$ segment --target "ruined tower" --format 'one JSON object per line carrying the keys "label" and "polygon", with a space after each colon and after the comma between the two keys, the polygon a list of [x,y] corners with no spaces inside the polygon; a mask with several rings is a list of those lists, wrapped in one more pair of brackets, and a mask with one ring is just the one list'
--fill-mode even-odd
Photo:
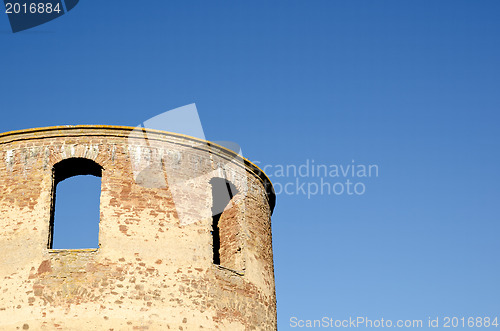
{"label": "ruined tower", "polygon": [[[113,126],[64,126],[0,133],[0,330],[199,330],[276,330],[276,305],[270,219],[276,198],[269,179],[257,166],[233,152],[218,145],[191,137],[162,131]],[[98,249],[51,249],[56,191],[58,182],[73,176],[90,174],[101,177],[100,211]]]}

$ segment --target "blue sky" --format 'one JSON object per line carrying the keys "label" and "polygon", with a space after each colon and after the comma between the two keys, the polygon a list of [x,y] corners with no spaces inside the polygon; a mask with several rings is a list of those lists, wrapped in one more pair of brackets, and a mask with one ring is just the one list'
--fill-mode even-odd
{"label": "blue sky", "polygon": [[[164,111],[195,102],[208,140],[232,140],[241,144],[244,156],[263,165],[291,165],[297,167],[309,160],[326,165],[374,164],[380,169],[377,177],[352,179],[366,185],[364,195],[330,195],[279,194],[273,218],[273,233],[279,330],[291,329],[290,318],[317,319],[327,316],[338,320],[362,315],[372,319],[423,319],[448,316],[500,316],[500,250],[499,225],[500,65],[500,3],[495,1],[155,1],[141,2],[81,1],[71,12],[42,26],[13,35],[6,14],[0,15],[0,87],[1,131],[65,124],[110,124],[134,126]],[[295,176],[270,178],[277,186],[297,181]],[[329,177],[323,179],[332,184],[346,179]],[[320,178],[299,178],[307,183],[319,182]]]}

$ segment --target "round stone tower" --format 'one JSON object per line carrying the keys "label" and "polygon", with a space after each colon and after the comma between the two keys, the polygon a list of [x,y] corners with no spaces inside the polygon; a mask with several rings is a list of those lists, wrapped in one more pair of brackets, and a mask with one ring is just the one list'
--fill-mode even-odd
{"label": "round stone tower", "polygon": [[[0,134],[0,218],[0,330],[7,330],[225,330],[276,330],[276,304],[271,233],[271,216],[275,201],[274,191],[268,177],[256,166],[236,153],[218,145],[192,137],[162,131],[113,126],[65,126],[33,129]],[[91,249],[52,249],[55,192],[59,182],[77,175],[101,176],[100,211],[98,247]]]}

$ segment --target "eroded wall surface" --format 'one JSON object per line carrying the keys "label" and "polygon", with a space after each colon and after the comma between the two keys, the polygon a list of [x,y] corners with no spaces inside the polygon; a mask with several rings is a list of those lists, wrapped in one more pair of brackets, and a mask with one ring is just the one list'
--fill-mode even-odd
{"label": "eroded wall surface", "polygon": [[[255,167],[234,156],[230,152],[189,137],[149,130],[145,141],[143,132],[134,132],[130,127],[78,126],[29,130],[0,135],[0,315],[0,329],[5,330],[199,330],[276,330],[276,307],[270,219],[274,202],[267,178]],[[85,158],[93,160],[102,166],[99,237],[99,248],[84,250],[52,250],[48,248],[53,184],[53,165],[66,158]],[[238,192],[224,211],[219,222],[221,239],[221,265],[213,264],[212,235],[212,195],[210,179],[221,176],[234,184]]]}

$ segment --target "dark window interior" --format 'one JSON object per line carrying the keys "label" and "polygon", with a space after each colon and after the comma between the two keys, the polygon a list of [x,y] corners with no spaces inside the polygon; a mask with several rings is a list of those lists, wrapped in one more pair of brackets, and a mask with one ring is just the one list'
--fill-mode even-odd
{"label": "dark window interior", "polygon": [[233,184],[226,180],[222,178],[213,178],[210,182],[212,186],[212,199],[213,203],[212,208],[212,227],[213,249],[213,263],[219,265],[221,264],[220,255],[220,251],[221,243],[219,223],[220,218],[225,208],[226,208],[230,201],[238,192],[236,188]]}

